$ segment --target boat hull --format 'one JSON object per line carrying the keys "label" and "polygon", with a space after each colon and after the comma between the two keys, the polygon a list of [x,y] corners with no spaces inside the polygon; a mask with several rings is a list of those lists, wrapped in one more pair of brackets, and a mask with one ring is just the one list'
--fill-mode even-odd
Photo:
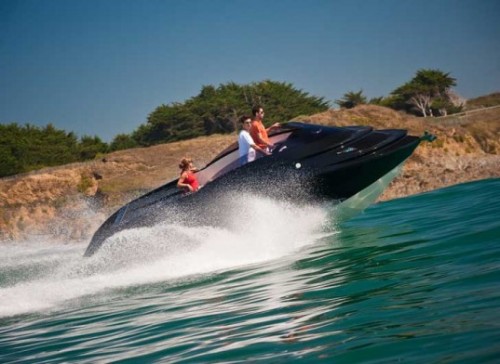
{"label": "boat hull", "polygon": [[176,186],[175,180],[125,205],[106,220],[104,224],[97,230],[85,252],[85,256],[92,256],[109,237],[122,230],[154,225],[172,219],[188,225],[220,225],[225,223],[222,213],[214,212],[214,205],[220,212],[230,209],[231,197],[243,193],[280,199],[292,200],[296,203],[306,203],[330,201],[341,202],[355,195],[372,184],[402,163],[411,155],[420,142],[420,138],[407,135],[406,130],[374,130],[368,126],[340,128],[298,123],[290,123],[270,139],[277,145],[271,156],[260,158],[253,162],[240,166],[237,145],[232,145],[218,156],[197,174],[202,187],[197,193],[183,194]]}

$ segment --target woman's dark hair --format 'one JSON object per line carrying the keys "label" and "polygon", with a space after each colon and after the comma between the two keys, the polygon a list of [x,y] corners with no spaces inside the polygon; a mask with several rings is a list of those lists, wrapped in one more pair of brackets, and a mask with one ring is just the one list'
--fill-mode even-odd
{"label": "woman's dark hair", "polygon": [[251,117],[246,115],[244,115],[240,117],[239,120],[239,121],[242,125],[246,120],[251,119]]}

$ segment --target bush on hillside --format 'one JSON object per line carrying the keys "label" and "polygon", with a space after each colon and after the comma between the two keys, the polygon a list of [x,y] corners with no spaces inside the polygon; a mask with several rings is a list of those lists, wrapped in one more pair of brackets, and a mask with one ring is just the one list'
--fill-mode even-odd
{"label": "bush on hillside", "polygon": [[328,109],[328,103],[321,97],[312,96],[305,92],[295,89],[292,84],[270,81],[240,85],[232,82],[218,86],[203,86],[199,94],[183,103],[176,103],[158,106],[148,117],[147,123],[139,126],[137,130],[132,133],[132,138],[139,144],[143,146],[188,139],[204,135],[210,135],[216,133],[230,133],[238,129],[237,121],[239,117],[244,114],[249,115],[253,106],[260,105],[266,109],[266,117],[265,121],[267,125],[277,122],[287,121],[299,115],[311,115]]}
{"label": "bush on hillside", "polygon": [[0,124],[0,177],[21,173],[49,166],[53,166],[91,159],[99,152],[106,152],[108,148],[107,144],[103,142],[97,137],[93,137],[85,136],[79,141],[73,132],[68,132],[55,128],[51,123],[42,128],[28,124],[21,126],[15,123],[5,124],[7,125]]}

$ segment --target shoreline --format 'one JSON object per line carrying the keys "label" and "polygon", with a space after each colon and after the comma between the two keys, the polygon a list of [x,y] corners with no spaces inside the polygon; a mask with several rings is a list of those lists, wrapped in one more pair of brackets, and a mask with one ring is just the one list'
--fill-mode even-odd
{"label": "shoreline", "polygon": [[[205,165],[222,150],[236,140],[236,136],[227,134],[203,137],[191,140],[115,152],[107,155],[103,159],[49,168],[0,179],[0,241],[19,241],[32,236],[49,236],[53,240],[74,241],[89,240],[95,231],[108,216],[124,203],[177,177],[178,173],[177,163],[186,153],[190,154],[199,166]],[[448,127],[425,122],[422,118],[409,117],[381,107],[365,106],[349,110],[332,110],[308,117],[301,117],[302,121],[328,125],[371,125],[376,128],[405,128],[413,135],[422,135],[425,129],[438,137],[433,143],[422,142],[413,154],[405,163],[401,172],[377,200],[377,202],[404,197],[470,181],[500,177],[500,138],[494,138],[500,128],[500,118],[487,126],[473,123],[473,127],[493,130],[484,139],[478,138],[469,130],[461,126]],[[486,154],[485,149],[494,152]]]}

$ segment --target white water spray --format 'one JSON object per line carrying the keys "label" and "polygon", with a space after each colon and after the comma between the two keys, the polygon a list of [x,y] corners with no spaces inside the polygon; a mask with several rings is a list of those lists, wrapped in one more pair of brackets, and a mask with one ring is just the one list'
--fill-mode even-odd
{"label": "white water spray", "polygon": [[247,195],[234,197],[231,211],[224,212],[229,216],[228,225],[223,228],[206,226],[188,227],[181,224],[160,224],[153,226],[122,231],[111,238],[98,253],[88,259],[82,256],[86,243],[57,245],[41,241],[33,243],[0,246],[0,253],[3,257],[0,263],[0,317],[58,309],[62,307],[78,305],[83,301],[105,299],[105,295],[117,289],[160,282],[170,283],[188,277],[207,274],[280,258],[316,241],[321,235],[328,214],[317,206],[299,207],[287,202],[279,202],[269,199]]}

